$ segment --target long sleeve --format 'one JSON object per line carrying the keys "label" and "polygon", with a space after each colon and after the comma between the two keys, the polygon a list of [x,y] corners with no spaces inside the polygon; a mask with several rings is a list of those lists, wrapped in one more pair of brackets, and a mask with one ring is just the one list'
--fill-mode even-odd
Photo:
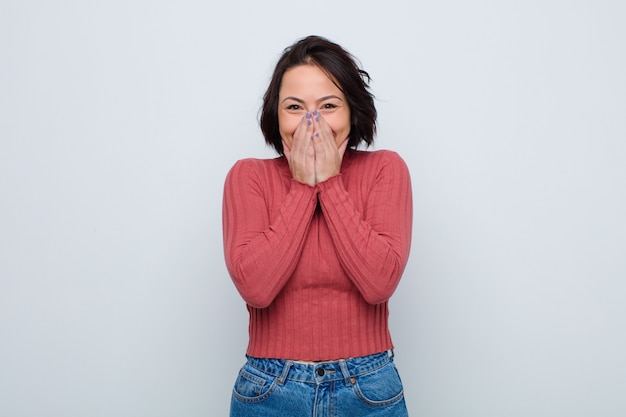
{"label": "long sleeve", "polygon": [[[410,248],[412,224],[412,198],[410,176],[405,163],[395,152],[382,151],[375,153],[371,153],[369,163],[360,165],[356,173],[354,166],[347,180],[338,175],[318,184],[320,202],[339,260],[345,272],[369,304],[378,304],[388,300],[397,287],[407,262]],[[359,181],[367,187],[355,187],[348,183],[350,189],[359,189],[359,192],[347,193],[345,181]]]}
{"label": "long sleeve", "polygon": [[[226,266],[236,287],[244,300],[253,307],[262,308],[268,307],[290,278],[299,261],[308,228],[314,213],[317,202],[317,189],[285,177],[284,172],[274,169],[277,164],[269,165],[260,160],[247,159],[237,162],[228,174],[225,182],[223,204],[223,232]],[[272,210],[269,201],[281,200],[278,209]]]}

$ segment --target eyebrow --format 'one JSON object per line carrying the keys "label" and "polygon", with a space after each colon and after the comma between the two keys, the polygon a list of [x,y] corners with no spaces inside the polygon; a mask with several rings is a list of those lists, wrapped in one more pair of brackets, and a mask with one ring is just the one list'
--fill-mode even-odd
{"label": "eyebrow", "polygon": [[[330,95],[319,98],[316,102],[322,102],[329,99],[337,99],[341,101],[343,101],[341,98],[335,95]],[[289,96],[285,98],[280,102],[284,102],[288,100],[293,100],[299,103],[304,104],[304,100],[301,99],[293,96]]]}

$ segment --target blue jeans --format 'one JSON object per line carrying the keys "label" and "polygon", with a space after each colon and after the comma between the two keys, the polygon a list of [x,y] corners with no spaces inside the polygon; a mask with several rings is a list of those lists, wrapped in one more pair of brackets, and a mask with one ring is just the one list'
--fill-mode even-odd
{"label": "blue jeans", "polygon": [[354,417],[363,416],[408,417],[401,380],[393,362],[393,352],[389,351],[372,355],[343,360],[309,363],[286,360],[247,357],[247,362],[240,371],[232,393],[230,417]]}

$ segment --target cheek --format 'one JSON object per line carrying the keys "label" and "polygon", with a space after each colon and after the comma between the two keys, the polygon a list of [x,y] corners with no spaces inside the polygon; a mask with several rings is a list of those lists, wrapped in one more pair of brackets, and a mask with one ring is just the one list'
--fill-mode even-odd
{"label": "cheek", "polygon": [[326,121],[331,129],[337,137],[338,140],[342,140],[346,138],[349,134],[350,128],[350,119],[349,115],[343,114],[339,115],[337,114],[333,114],[326,117]]}
{"label": "cheek", "polygon": [[278,120],[279,125],[279,129],[281,136],[284,140],[291,140],[291,138],[298,126],[300,121],[300,117],[292,115],[279,115]]}

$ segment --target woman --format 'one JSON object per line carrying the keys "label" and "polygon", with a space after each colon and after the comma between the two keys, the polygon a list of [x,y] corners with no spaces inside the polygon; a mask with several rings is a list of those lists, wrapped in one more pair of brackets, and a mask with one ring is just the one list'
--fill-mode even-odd
{"label": "woman", "polygon": [[372,145],[376,128],[376,112],[372,95],[368,89],[369,75],[358,67],[353,57],[340,46],[321,37],[309,36],[287,48],[278,62],[265,95],[260,123],[266,141],[280,156],[272,160],[249,159],[238,161],[226,177],[223,207],[224,246],[227,268],[249,311],[249,342],[246,363],[239,373],[232,395],[231,417],[264,416],[407,416],[402,385],[393,362],[393,347],[388,328],[388,301],[398,284],[409,256],[412,220],[411,183],[406,165],[397,154],[389,151],[357,151],[358,144]]}

